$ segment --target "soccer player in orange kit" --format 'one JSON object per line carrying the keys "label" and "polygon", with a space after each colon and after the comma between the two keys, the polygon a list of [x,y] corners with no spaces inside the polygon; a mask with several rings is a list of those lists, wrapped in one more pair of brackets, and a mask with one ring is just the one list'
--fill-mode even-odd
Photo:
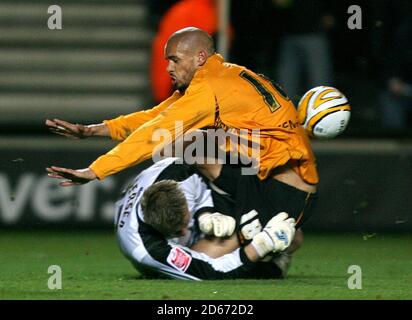
{"label": "soccer player in orange kit", "polygon": [[[318,176],[315,161],[308,138],[299,124],[297,112],[293,104],[287,96],[279,87],[268,79],[244,67],[224,62],[223,58],[215,52],[212,38],[205,31],[195,28],[185,28],[174,33],[169,39],[165,47],[165,57],[168,61],[167,69],[176,90],[169,98],[150,110],[138,112],[105,121],[100,124],[86,126],[73,124],[57,119],[46,121],[46,125],[57,134],[82,138],[92,136],[108,136],[115,140],[123,141],[113,149],[93,162],[88,168],[77,170],[52,166],[47,169],[50,177],[62,179],[61,186],[68,186],[86,183],[96,179],[101,179],[149,159],[160,142],[153,139],[155,132],[160,129],[169,131],[174,141],[193,129],[210,128],[229,130],[251,130],[259,129],[259,167],[257,175],[249,176],[242,175],[240,169],[227,165],[215,166],[213,170],[208,170],[207,164],[199,167],[203,174],[219,188],[233,197],[237,203],[238,211],[244,213],[256,208],[258,213],[267,212],[262,219],[262,226],[278,212],[284,211],[296,219],[297,227],[309,216],[315,198]],[[176,121],[182,122],[182,130],[176,131]],[[242,223],[240,214],[237,222]]]}

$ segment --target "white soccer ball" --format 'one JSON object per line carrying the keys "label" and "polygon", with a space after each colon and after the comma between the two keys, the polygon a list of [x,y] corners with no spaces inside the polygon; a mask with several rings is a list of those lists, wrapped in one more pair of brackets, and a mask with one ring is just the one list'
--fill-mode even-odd
{"label": "white soccer ball", "polygon": [[349,122],[351,113],[351,108],[346,97],[336,88],[324,86],[320,86],[312,89],[305,93],[299,102],[298,109],[299,121],[310,137],[322,139],[331,139],[342,133],[346,128]]}

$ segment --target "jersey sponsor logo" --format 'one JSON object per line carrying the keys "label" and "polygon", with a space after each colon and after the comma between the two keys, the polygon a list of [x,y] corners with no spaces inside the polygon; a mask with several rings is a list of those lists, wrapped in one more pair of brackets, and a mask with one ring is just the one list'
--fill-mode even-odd
{"label": "jersey sponsor logo", "polygon": [[295,121],[290,120],[283,122],[284,123],[278,125],[278,127],[281,127],[285,129],[294,129],[298,127],[299,127],[300,124],[299,121]]}
{"label": "jersey sponsor logo", "polygon": [[191,262],[192,258],[189,254],[180,248],[178,247],[174,247],[169,254],[167,258],[167,261],[170,265],[183,272],[185,272],[189,266]]}

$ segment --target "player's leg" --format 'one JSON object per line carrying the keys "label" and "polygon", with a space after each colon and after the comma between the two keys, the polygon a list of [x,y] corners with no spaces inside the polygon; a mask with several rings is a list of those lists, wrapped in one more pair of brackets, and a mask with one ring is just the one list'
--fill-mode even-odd
{"label": "player's leg", "polygon": [[[272,178],[262,182],[255,176],[242,176],[239,168],[224,165],[217,168],[211,167],[212,170],[204,175],[211,179],[214,185],[224,192],[228,192],[234,201],[234,207],[237,212],[237,221],[239,226],[237,231],[243,245],[247,244],[251,238],[246,240],[242,232],[242,226],[256,218],[241,224],[243,214],[255,209],[258,213],[261,226],[265,225],[276,213],[283,211],[287,212],[291,216],[298,220],[300,226],[307,219],[313,210],[316,197]],[[268,256],[266,264],[259,263],[259,267],[255,271],[251,273],[251,277],[274,278],[284,278],[290,266],[291,254],[297,250],[302,244],[303,238],[303,234],[299,228],[294,239],[288,250],[275,256]],[[214,247],[215,243],[206,241],[201,244],[201,250],[210,254],[223,254],[225,248],[221,243],[217,252]],[[201,169],[204,173],[210,168],[204,165]]]}
{"label": "player's leg", "polygon": [[210,187],[216,192],[222,194],[229,194],[232,198],[236,197],[238,180],[240,169],[238,168],[232,170],[232,167],[229,165],[215,164],[196,164],[199,171],[209,182]]}
{"label": "player's leg", "polygon": [[262,225],[264,225],[276,214],[283,211],[288,213],[291,217],[295,218],[299,226],[307,219],[313,210],[313,206],[316,199],[316,195],[311,193],[305,192],[292,186],[272,178],[268,178],[262,181],[255,175],[242,175],[241,168],[228,165],[203,165],[198,167],[200,172],[211,181],[211,189],[230,199],[232,199],[236,213],[236,219],[240,226],[243,215],[248,213],[253,210],[257,211]]}
{"label": "player's leg", "polygon": [[238,186],[236,199],[237,205],[237,211],[243,214],[255,209],[259,214],[259,219],[263,227],[273,216],[280,212],[285,212],[296,220],[297,227],[299,227],[309,218],[313,211],[317,196],[311,193],[305,192],[285,183],[272,178],[269,178],[262,181],[256,176],[242,176]]}
{"label": "player's leg", "polygon": [[[282,211],[286,212],[297,221],[297,227],[301,226],[314,210],[314,206],[316,202],[316,194],[306,192],[273,178],[268,178],[262,181],[255,175],[243,175],[240,168],[227,165],[204,165],[198,166],[201,173],[211,181],[211,189],[213,190],[214,200],[219,205],[224,204],[220,212],[225,213],[235,211],[230,215],[234,216],[241,232],[243,226],[258,218],[262,226],[266,224],[273,216]],[[257,212],[255,215],[251,215],[253,210]],[[229,205],[226,204],[231,201]]]}

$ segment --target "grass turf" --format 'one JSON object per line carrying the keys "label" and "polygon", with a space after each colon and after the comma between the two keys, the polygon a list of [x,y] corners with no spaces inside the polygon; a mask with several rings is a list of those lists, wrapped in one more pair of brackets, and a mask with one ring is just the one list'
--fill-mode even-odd
{"label": "grass turf", "polygon": [[[142,279],[127,260],[120,254],[113,234],[109,232],[83,231],[73,232],[62,232],[38,231],[34,232],[0,231],[0,299],[198,299],[204,300],[227,299],[406,299],[412,299],[412,235],[390,235],[380,234],[370,237],[352,234],[306,234],[303,247],[295,254],[288,280],[242,280],[194,282],[174,280],[150,280]],[[49,265],[59,265],[62,269],[62,290],[49,290],[47,284],[50,276],[47,272]],[[359,265],[362,271],[362,290],[350,290],[347,285],[350,275],[347,268],[352,265]]]}

